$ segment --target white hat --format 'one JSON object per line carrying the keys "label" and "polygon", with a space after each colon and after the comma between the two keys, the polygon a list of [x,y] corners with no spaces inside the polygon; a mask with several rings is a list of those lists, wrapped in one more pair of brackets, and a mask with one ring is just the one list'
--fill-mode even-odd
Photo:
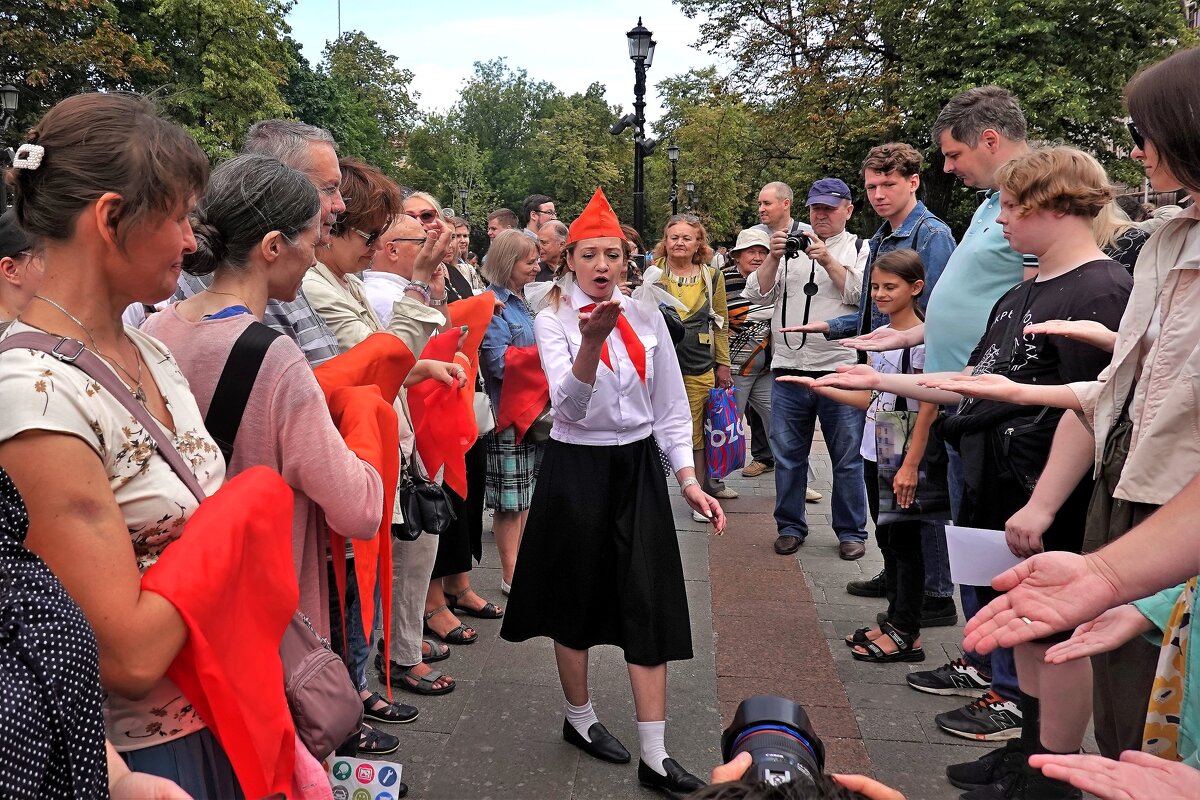
{"label": "white hat", "polygon": [[729,250],[730,255],[753,246],[759,246],[770,249],[770,237],[768,233],[758,228],[750,228],[742,230],[739,234],[734,247]]}

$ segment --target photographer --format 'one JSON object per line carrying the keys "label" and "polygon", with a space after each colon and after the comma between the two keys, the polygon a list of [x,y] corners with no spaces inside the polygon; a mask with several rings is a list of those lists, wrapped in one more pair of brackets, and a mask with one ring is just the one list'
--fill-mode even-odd
{"label": "photographer", "polygon": [[[775,377],[782,375],[819,377],[855,360],[854,354],[821,336],[782,332],[782,329],[857,311],[868,245],[844,229],[853,212],[849,187],[837,178],[824,178],[811,185],[806,204],[830,206],[828,233],[823,239],[789,216],[793,192],[785,183],[769,183],[759,196],[760,228],[771,232],[771,250],[766,260],[748,279],[743,297],[755,303],[773,303],[771,368]],[[865,553],[867,507],[859,449],[864,421],[863,412],[820,397],[801,385],[775,383],[772,390],[770,432],[772,450],[776,455],[776,552],[785,556],[796,552],[809,533],[804,500],[808,479],[808,458],[818,417],[833,463],[832,525],[839,540],[839,555],[846,560],[860,559]],[[789,238],[794,248],[789,256]]]}

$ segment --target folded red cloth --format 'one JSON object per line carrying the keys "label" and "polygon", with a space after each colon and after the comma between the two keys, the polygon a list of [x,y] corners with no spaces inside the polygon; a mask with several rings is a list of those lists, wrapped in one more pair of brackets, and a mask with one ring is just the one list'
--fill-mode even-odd
{"label": "folded red cloth", "polygon": [[142,589],[165,597],[179,612],[190,634],[167,673],[211,730],[226,753],[246,797],[257,798],[290,791],[295,754],[295,731],[284,693],[283,671],[279,653],[283,633],[298,608],[299,593],[292,555],[292,490],[277,473],[260,465],[242,472],[205,500],[187,522],[182,536],[165,549],[157,562],[142,577]]}
{"label": "folded red cloth", "polygon": [[550,399],[548,382],[542,368],[536,344],[524,347],[510,347],[506,350],[504,360],[504,378],[501,389],[500,406],[497,410],[497,431],[512,425],[516,430],[516,438],[519,443],[528,429],[547,405]]}

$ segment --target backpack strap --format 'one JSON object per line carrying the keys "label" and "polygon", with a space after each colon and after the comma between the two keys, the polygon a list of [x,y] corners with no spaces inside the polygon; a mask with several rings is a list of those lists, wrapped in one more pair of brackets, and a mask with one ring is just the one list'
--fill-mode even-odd
{"label": "backpack strap", "polygon": [[237,435],[249,397],[270,346],[282,334],[260,322],[254,321],[243,332],[236,341],[225,364],[213,394],[205,420],[205,427],[221,449],[227,463],[231,460]]}

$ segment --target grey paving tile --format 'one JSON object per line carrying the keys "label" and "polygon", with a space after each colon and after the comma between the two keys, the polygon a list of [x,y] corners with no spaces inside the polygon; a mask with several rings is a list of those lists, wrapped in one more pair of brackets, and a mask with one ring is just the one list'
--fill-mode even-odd
{"label": "grey paving tile", "polygon": [[951,800],[959,797],[963,791],[950,785],[944,776],[944,768],[950,764],[973,760],[983,753],[980,748],[950,744],[935,744],[867,739],[865,743],[877,777],[914,800]]}
{"label": "grey paving tile", "polygon": [[926,735],[918,719],[918,715],[907,712],[897,712],[878,709],[865,709],[854,712],[864,741],[877,740],[893,742],[904,742],[927,743]]}

